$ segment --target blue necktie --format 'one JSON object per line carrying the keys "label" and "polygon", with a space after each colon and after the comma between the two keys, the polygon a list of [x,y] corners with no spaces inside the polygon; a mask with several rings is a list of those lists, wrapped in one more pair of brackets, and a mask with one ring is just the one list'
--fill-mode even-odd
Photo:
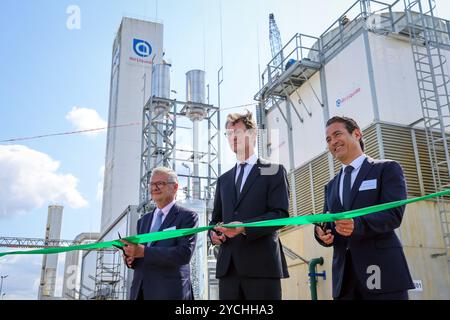
{"label": "blue necktie", "polygon": [[354,169],[352,166],[347,166],[344,171],[345,172],[343,184],[343,194],[342,198],[343,202],[343,206],[346,211],[350,210],[351,182],[351,174]]}
{"label": "blue necktie", "polygon": [[[154,219],[156,219],[154,224],[151,226],[150,233],[155,232],[156,232],[160,229],[162,222],[163,217],[164,215],[162,210],[158,209],[154,212],[157,213],[155,217],[154,215]],[[151,242],[149,242],[148,241],[147,246],[150,246]]]}

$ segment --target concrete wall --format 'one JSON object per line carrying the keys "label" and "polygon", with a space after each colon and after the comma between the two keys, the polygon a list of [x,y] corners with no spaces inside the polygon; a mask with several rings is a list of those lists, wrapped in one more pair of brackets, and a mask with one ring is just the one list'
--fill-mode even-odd
{"label": "concrete wall", "polygon": [[[294,228],[282,234],[281,239],[283,245],[287,247],[299,255],[308,260],[315,258],[324,257],[324,266],[318,266],[316,270],[320,273],[326,270],[326,281],[319,280],[317,288],[318,299],[322,300],[327,299],[331,299],[331,271],[332,249],[321,247],[315,240],[313,236],[313,226],[309,225],[307,226]],[[308,265],[299,259],[292,259],[286,255],[286,259],[289,267],[290,278],[282,280],[283,300],[310,300],[311,296],[309,286]]]}
{"label": "concrete wall", "polygon": [[[402,224],[397,233],[402,241],[405,253],[413,280],[421,280],[424,291],[409,291],[410,299],[417,300],[442,299],[450,299],[450,278],[445,254],[435,257],[430,255],[446,253],[442,235],[437,204],[430,201],[408,204]],[[308,260],[320,257],[324,257],[324,266],[317,266],[317,272],[326,271],[326,281],[319,277],[318,284],[318,300],[332,299],[331,288],[332,283],[331,278],[332,248],[324,248],[317,243],[313,235],[313,226],[309,225],[304,227],[289,230],[282,233],[281,240],[284,245],[301,256]],[[290,278],[282,281],[283,299],[310,300],[310,292],[308,280],[308,266],[300,260],[286,257],[289,266]]]}

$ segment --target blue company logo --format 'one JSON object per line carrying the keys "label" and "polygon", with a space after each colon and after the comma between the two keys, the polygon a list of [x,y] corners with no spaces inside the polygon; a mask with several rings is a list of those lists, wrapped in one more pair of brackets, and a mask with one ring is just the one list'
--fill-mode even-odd
{"label": "blue company logo", "polygon": [[342,102],[341,99],[337,99],[339,100],[336,100],[336,105],[338,108],[341,107]]}
{"label": "blue company logo", "polygon": [[150,44],[147,42],[143,40],[137,39],[133,39],[133,49],[136,54],[141,57],[146,57],[150,56],[152,52],[152,48]]}

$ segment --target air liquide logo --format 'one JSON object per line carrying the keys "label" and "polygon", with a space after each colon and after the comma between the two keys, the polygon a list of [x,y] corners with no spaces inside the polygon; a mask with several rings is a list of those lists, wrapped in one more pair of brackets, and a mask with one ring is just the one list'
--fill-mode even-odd
{"label": "air liquide logo", "polygon": [[336,104],[337,108],[340,108],[344,104],[350,100],[356,95],[361,92],[361,88],[357,88],[349,94],[342,98],[336,100]]}
{"label": "air liquide logo", "polygon": [[152,48],[150,44],[147,42],[143,40],[137,39],[133,39],[133,49],[136,54],[141,57],[146,57],[150,56],[152,52]]}

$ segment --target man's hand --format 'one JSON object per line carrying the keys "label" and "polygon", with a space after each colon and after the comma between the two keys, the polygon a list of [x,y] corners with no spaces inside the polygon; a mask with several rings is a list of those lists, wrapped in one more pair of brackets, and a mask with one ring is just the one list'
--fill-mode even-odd
{"label": "man's hand", "polygon": [[336,231],[343,236],[349,237],[353,232],[354,230],[354,223],[353,219],[345,219],[347,220],[343,220],[335,221]]}
{"label": "man's hand", "polygon": [[212,243],[215,245],[219,245],[225,242],[226,240],[226,238],[224,234],[221,234],[220,236],[213,230],[210,231],[211,239]]}
{"label": "man's hand", "polygon": [[134,244],[125,240],[122,239],[118,240],[125,244],[123,248],[124,251],[126,256],[126,262],[128,266],[128,261],[132,262],[137,258],[144,258],[145,246],[140,244]]}
{"label": "man's hand", "polygon": [[[241,227],[231,228],[229,228],[218,226],[214,228],[214,229],[224,234],[226,237],[231,238],[232,238],[240,234],[245,232],[245,228]],[[233,221],[228,224],[242,224],[242,222],[236,221]]]}
{"label": "man's hand", "polygon": [[315,231],[319,238],[327,245],[329,245],[333,243],[334,239],[334,235],[332,234],[330,229],[327,229],[325,233],[320,227],[316,226],[316,230]]}
{"label": "man's hand", "polygon": [[124,261],[128,268],[132,268],[132,265],[135,259],[134,257],[128,257],[124,255],[123,256]]}

